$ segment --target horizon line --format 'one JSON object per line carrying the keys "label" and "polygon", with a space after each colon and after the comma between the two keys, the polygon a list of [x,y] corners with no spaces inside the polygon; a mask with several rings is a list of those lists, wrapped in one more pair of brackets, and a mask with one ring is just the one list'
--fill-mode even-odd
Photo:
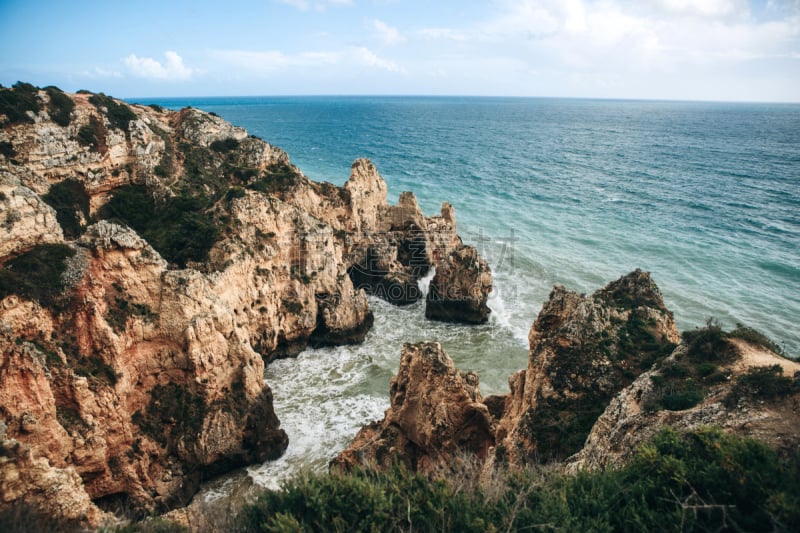
{"label": "horizon line", "polygon": [[239,98],[398,98],[449,98],[482,99],[555,100],[583,100],[627,102],[680,103],[759,104],[786,105],[800,105],[800,101],[761,100],[689,99],[663,97],[659,98],[637,97],[563,96],[540,96],[520,95],[436,94],[379,94],[359,93],[345,94],[326,93],[310,94],[260,94],[238,95],[194,95],[117,97],[132,104],[136,104],[135,99],[149,100]]}

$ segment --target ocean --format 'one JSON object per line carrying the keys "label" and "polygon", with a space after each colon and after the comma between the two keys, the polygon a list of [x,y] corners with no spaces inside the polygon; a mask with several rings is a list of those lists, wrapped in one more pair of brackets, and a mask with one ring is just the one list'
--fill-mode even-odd
{"label": "ocean", "polygon": [[[395,202],[401,191],[414,191],[425,214],[437,214],[443,201],[454,204],[460,235],[488,259],[495,277],[491,321],[483,326],[459,326],[425,321],[423,302],[401,309],[372,298],[370,302],[377,320],[363,345],[304,351],[297,359],[273,361],[265,372],[274,393],[275,409],[290,438],[289,450],[280,460],[248,468],[249,476],[259,485],[274,487],[286,476],[303,469],[323,469],[367,421],[381,418],[388,405],[389,378],[397,369],[402,343],[438,339],[461,369],[479,372],[483,395],[508,391],[507,377],[527,364],[527,332],[555,283],[586,294],[637,268],[651,272],[681,330],[700,327],[712,316],[728,329],[741,322],[770,336],[792,357],[800,355],[800,110],[800,105],[555,99],[428,97],[254,97],[228,98],[138,99],[176,109],[189,105],[215,113],[288,152],[291,159],[310,179],[343,185],[355,158],[370,157],[388,184],[390,201]],[[207,498],[226,492],[209,488]]]}

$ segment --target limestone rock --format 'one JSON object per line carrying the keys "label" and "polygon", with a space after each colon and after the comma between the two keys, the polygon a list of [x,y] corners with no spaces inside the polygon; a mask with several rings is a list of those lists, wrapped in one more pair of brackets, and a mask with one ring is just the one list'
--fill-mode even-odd
{"label": "limestone rock", "polygon": [[[45,458],[34,456],[31,447],[14,440],[1,440],[0,445],[0,502],[4,507],[17,508],[26,508],[36,516],[44,516],[46,522],[56,522],[61,530],[85,528],[95,528],[115,522],[113,516],[101,511],[92,501],[84,489],[81,478],[72,467],[60,468],[51,466]],[[38,527],[34,522],[27,525],[33,530]]]}
{"label": "limestone rock", "polygon": [[398,459],[414,470],[421,472],[430,472],[461,454],[473,454],[483,459],[494,442],[494,423],[486,406],[482,403],[477,374],[460,372],[438,342],[404,344],[398,374],[391,380],[390,389],[391,405],[381,422],[375,422],[362,428],[350,446],[333,461],[334,466],[347,468],[356,465],[375,465],[385,468],[390,466],[393,460]]}
{"label": "limestone rock", "polygon": [[[88,196],[90,217],[108,217],[107,203],[124,191],[151,212],[183,202],[199,228],[210,222],[215,232],[206,256],[165,260],[170,250],[192,248],[195,235],[182,226],[172,247],[157,241],[176,228],[166,228],[149,243],[133,229],[104,219],[83,229],[83,235],[66,244],[76,251],[57,281],[63,286],[58,305],[45,305],[10,293],[0,301],[0,423],[7,434],[55,469],[74,469],[89,499],[118,497],[138,513],[161,511],[186,503],[202,479],[244,464],[279,457],[288,443],[273,410],[271,390],[263,381],[264,365],[275,358],[294,355],[307,347],[361,342],[374,321],[365,290],[390,300],[399,287],[396,303],[410,303],[422,296],[416,281],[460,245],[452,205],[443,204],[440,216],[424,216],[412,192],[403,193],[395,206],[387,203],[387,185],[370,160],[356,160],[345,187],[313,182],[292,165],[286,153],[211,114],[191,108],[175,112],[121,102],[101,94],[66,95],[75,103],[66,125],[55,123],[49,114],[49,91],[36,91],[42,110],[29,113],[30,121],[5,122],[0,130],[0,225],[0,262],[41,243],[66,242],[53,210],[40,197],[66,178],[77,181],[81,203]],[[365,284],[353,273],[365,262],[377,266]],[[152,237],[145,224],[130,216],[126,222]]]}
{"label": "limestone rock", "polygon": [[36,194],[26,187],[20,185],[17,179],[8,174],[0,172],[0,258],[6,257],[17,252],[23,251],[38,244],[59,242],[63,240],[63,231],[56,219],[55,211]]}
{"label": "limestone rock", "polygon": [[511,393],[497,433],[498,451],[507,462],[518,465],[567,457],[579,450],[595,421],[612,398],[655,362],[669,354],[679,338],[672,314],[666,309],[660,292],[648,274],[637,270],[608,285],[590,296],[583,296],[556,285],[529,332],[530,350],[528,368],[509,378]]}
{"label": "limestone rock", "polygon": [[431,282],[426,302],[426,318],[450,322],[482,323],[487,321],[490,310],[486,303],[492,288],[492,276],[487,262],[479,256],[475,247],[463,245],[454,250],[442,261],[437,264],[436,272]]}

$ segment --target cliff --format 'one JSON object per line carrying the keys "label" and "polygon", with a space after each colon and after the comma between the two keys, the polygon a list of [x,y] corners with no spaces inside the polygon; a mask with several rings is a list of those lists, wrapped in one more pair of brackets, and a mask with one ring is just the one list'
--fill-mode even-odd
{"label": "cliff", "polygon": [[480,397],[477,374],[460,372],[437,342],[404,346],[397,376],[390,381],[391,405],[382,420],[364,426],[347,449],[331,463],[345,469],[360,465],[388,468],[396,458],[415,471],[438,474],[457,464],[477,464],[486,480],[509,469],[518,470],[542,463],[556,463],[571,471],[622,466],[634,456],[640,446],[666,426],[692,432],[714,424],[736,434],[755,437],[782,452],[796,452],[800,443],[798,428],[800,409],[800,365],[774,353],[775,346],[751,329],[740,327],[727,334],[714,325],[679,335],[659,289],[647,273],[637,270],[586,297],[556,285],[531,328],[528,367],[509,377],[510,395]]}
{"label": "cliff", "polygon": [[[273,410],[270,388],[263,379],[265,361],[296,354],[306,346],[361,342],[372,323],[365,290],[399,304],[419,298],[416,281],[460,245],[452,207],[443,203],[441,216],[424,217],[412,193],[403,193],[397,206],[387,204],[386,185],[371,161],[357,160],[344,187],[310,181],[290,162],[286,153],[211,114],[189,108],[174,113],[155,106],[130,105],[101,94],[68,94],[18,83],[13,89],[0,89],[0,408],[3,453],[0,465],[0,504],[26,504],[80,526],[95,526],[109,517],[97,508],[129,507],[136,516],[185,504],[203,479],[239,465],[279,457],[288,441]],[[67,487],[74,496],[60,508],[47,496]]]}

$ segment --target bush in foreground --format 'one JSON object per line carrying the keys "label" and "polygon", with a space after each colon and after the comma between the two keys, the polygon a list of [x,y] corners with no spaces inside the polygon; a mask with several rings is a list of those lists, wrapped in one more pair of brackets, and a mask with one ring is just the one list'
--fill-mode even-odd
{"label": "bush in foreground", "polygon": [[286,482],[282,491],[266,491],[239,515],[239,531],[285,532],[340,531],[533,531],[550,530],[577,531],[800,531],[800,473],[798,457],[782,461],[774,451],[754,440],[732,436],[712,427],[682,434],[666,428],[640,450],[632,462],[621,469],[568,476],[531,471],[504,475],[498,486],[487,488],[476,484],[467,489],[462,485],[414,474],[398,466],[385,473],[359,469],[349,473],[303,474]]}

